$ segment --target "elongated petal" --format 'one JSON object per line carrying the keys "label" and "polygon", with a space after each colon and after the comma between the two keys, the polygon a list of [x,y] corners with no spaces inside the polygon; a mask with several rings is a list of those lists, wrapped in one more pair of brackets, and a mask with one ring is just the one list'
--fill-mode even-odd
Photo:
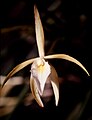
{"label": "elongated petal", "polygon": [[6,77],[2,85],[3,88],[3,85],[7,82],[10,77],[11,77],[16,73],[25,67],[33,62],[36,58],[32,59],[31,59],[21,63],[15,67],[14,67],[12,71],[10,71],[8,75]]}
{"label": "elongated petal", "polygon": [[31,76],[30,79],[30,86],[32,94],[34,97],[34,98],[38,104],[42,107],[44,107],[44,106],[41,99],[38,91],[38,87],[36,82],[34,78]]}
{"label": "elongated petal", "polygon": [[57,73],[54,67],[52,65],[51,67],[51,72],[50,76],[51,82],[53,89],[55,97],[55,101],[56,107],[58,105],[59,97],[59,81]]}
{"label": "elongated petal", "polygon": [[57,58],[62,59],[64,59],[72,62],[80,66],[88,75],[89,77],[90,75],[86,69],[79,61],[72,57],[68,55],[64,54],[53,54],[55,55],[50,55],[43,57],[46,59],[59,59]]}
{"label": "elongated petal", "polygon": [[37,43],[39,55],[40,57],[44,57],[44,33],[42,25],[38,11],[36,6],[34,6],[34,11],[35,19],[35,23],[36,37]]}
{"label": "elongated petal", "polygon": [[31,73],[32,75],[36,80],[39,84],[39,92],[41,96],[43,93],[44,87],[47,79],[51,71],[50,70],[50,64],[49,66],[48,62],[47,62],[43,59],[39,58],[37,59],[33,62],[33,63],[31,67]]}

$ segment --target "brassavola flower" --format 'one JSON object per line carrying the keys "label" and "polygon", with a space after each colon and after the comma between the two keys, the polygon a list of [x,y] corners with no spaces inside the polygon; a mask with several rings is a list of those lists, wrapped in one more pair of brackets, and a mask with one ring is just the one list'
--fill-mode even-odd
{"label": "brassavola flower", "polygon": [[45,56],[44,47],[44,33],[42,25],[40,18],[40,16],[37,8],[34,4],[34,9],[35,25],[36,39],[38,50],[39,55],[38,57],[27,60],[19,64],[10,71],[9,73],[6,77],[2,86],[6,85],[5,84],[8,80],[9,79],[16,73],[28,65],[31,64],[31,68],[30,73],[31,71],[30,80],[30,87],[32,94],[34,97],[34,98],[41,107],[44,107],[43,103],[41,99],[41,97],[43,94],[44,88],[47,80],[50,80],[53,90],[55,97],[55,102],[56,106],[58,105],[59,97],[59,84],[58,75],[54,67],[50,64],[49,64],[48,60],[51,59],[64,59],[74,63],[80,66],[87,74],[89,77],[89,74],[85,67],[76,59],[68,55],[64,54],[57,54],[49,55]]}

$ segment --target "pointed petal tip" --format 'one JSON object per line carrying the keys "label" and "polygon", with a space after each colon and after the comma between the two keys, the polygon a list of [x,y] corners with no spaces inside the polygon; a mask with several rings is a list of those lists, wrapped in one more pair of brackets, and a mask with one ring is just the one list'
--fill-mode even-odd
{"label": "pointed petal tip", "polygon": [[88,74],[87,72],[88,76],[90,76],[89,72]]}
{"label": "pointed petal tip", "polygon": [[54,104],[56,104],[56,106],[58,106],[58,102]]}
{"label": "pointed petal tip", "polygon": [[36,5],[34,5],[34,12],[36,9]]}
{"label": "pointed petal tip", "polygon": [[44,106],[45,105],[41,105],[39,106],[43,108]]}

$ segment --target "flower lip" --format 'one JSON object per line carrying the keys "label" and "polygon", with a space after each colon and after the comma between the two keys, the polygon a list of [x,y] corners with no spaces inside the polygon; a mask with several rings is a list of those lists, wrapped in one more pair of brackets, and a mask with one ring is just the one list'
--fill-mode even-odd
{"label": "flower lip", "polygon": [[31,75],[37,83],[39,92],[40,92],[40,95],[44,94],[43,93],[46,81],[51,72],[51,69],[49,63],[48,65],[48,61],[47,63],[44,59],[39,58],[35,60],[31,66]]}

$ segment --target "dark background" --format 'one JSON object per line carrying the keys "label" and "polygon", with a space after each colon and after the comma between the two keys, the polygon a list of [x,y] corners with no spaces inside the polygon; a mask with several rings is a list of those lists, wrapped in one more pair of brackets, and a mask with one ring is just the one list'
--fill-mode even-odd
{"label": "dark background", "polygon": [[[34,18],[34,13],[33,9],[35,3],[37,7],[41,18],[44,31],[45,39],[45,54],[56,54],[61,53],[67,54],[75,58],[81,62],[86,68],[91,76],[92,72],[91,47],[92,49],[91,42],[92,34],[91,23],[92,25],[91,16],[91,5],[90,1],[82,0],[21,0],[15,1],[5,0],[1,0],[0,3],[1,8],[0,21],[0,75],[6,75],[14,67],[18,64],[30,58],[38,56],[38,53],[35,39]],[[83,103],[87,99],[86,94],[87,96],[90,91],[90,95],[81,115],[78,119],[73,118],[69,120],[92,120],[92,107],[91,103],[92,97],[92,88],[91,77],[88,77],[86,73],[80,68],[76,65],[68,61],[62,60],[50,60],[51,64],[55,67],[60,78],[60,99],[58,108],[54,104],[54,96],[46,105],[44,109],[40,108],[35,102],[27,107],[21,102],[12,115],[11,120],[26,118],[24,119],[33,117],[37,113],[39,113],[39,120],[43,113],[45,117],[49,118],[48,113],[52,117],[53,115],[59,119],[66,120],[69,115],[73,110],[77,104],[81,102]],[[24,78],[30,75],[29,71],[31,66],[27,66],[27,67],[18,73],[16,74],[24,77]],[[4,119],[8,117],[6,116],[1,118]],[[79,109],[79,113],[76,115],[79,115],[80,111]],[[34,113],[34,115],[32,114],[30,113]],[[56,115],[52,113],[58,114]]]}

